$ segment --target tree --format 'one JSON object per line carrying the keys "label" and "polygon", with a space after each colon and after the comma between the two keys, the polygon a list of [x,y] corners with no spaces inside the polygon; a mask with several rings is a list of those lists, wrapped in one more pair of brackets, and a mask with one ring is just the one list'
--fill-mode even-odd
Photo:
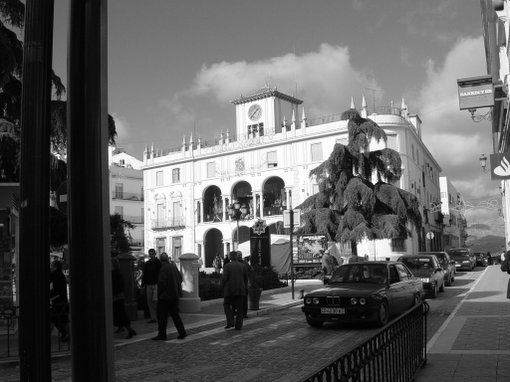
{"label": "tree", "polygon": [[[23,28],[25,5],[19,0],[0,0],[0,58],[0,182],[19,182],[20,152],[20,126],[21,104],[23,45],[15,31],[21,32]],[[57,170],[57,174],[52,174],[52,191],[55,183],[59,186],[66,178],[61,176],[63,165],[65,170],[65,162],[61,159],[66,157],[67,138],[66,125],[66,102],[61,99],[65,92],[65,88],[58,76],[52,73],[52,87],[54,98],[51,103],[51,168]],[[116,129],[114,120],[109,114],[108,118],[109,130],[109,140],[110,144],[115,144]]]}
{"label": "tree", "polygon": [[310,176],[318,178],[319,192],[305,200],[298,208],[303,209],[302,226],[298,229],[297,234],[324,234],[328,240],[351,243],[352,253],[357,254],[357,244],[365,239],[399,238],[404,239],[412,235],[412,226],[419,232],[422,222],[418,199],[412,194],[393,185],[401,176],[401,161],[399,153],[389,148],[383,148],[370,151],[371,146],[381,147],[381,140],[385,144],[387,139],[384,130],[371,120],[362,118],[356,110],[350,109],[342,114],[342,120],[348,120],[348,146],[336,144],[333,151],[328,159],[310,172]]}
{"label": "tree", "polygon": [[128,252],[130,248],[128,236],[126,233],[126,229],[133,229],[134,227],[131,223],[125,220],[118,214],[114,214],[110,216],[110,224],[111,246],[111,252],[117,254]]}

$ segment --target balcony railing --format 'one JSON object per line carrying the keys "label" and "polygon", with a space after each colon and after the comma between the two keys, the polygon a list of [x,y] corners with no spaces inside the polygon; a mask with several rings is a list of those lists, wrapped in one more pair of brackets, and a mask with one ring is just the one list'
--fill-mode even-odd
{"label": "balcony railing", "polygon": [[123,215],[122,217],[124,220],[129,222],[133,224],[143,224],[144,222],[144,218],[145,217],[141,216]]}
{"label": "balcony railing", "polygon": [[154,229],[167,229],[184,227],[185,225],[185,221],[184,217],[172,217],[174,218],[164,219],[156,219],[152,220],[151,224],[151,228]]}
{"label": "balcony railing", "polygon": [[118,191],[112,191],[112,199],[128,200],[135,201],[143,201],[144,199],[143,194],[141,193],[124,192]]}

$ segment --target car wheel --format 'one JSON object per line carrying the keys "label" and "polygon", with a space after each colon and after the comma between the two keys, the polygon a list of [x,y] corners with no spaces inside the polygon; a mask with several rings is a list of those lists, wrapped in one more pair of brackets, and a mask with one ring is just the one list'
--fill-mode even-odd
{"label": "car wheel", "polygon": [[383,326],[387,324],[389,320],[389,311],[388,304],[385,300],[383,301],[382,301],[379,307],[377,315],[377,322],[379,326]]}
{"label": "car wheel", "polygon": [[319,321],[315,320],[312,319],[307,316],[306,319],[308,324],[313,327],[319,328],[323,325],[323,321]]}
{"label": "car wheel", "polygon": [[436,298],[438,294],[438,289],[437,284],[434,284],[433,288],[431,292],[431,296],[432,298]]}
{"label": "car wheel", "polygon": [[445,286],[444,279],[443,277],[443,281],[442,283],[440,288],[439,286],[439,292],[444,292],[445,288],[444,288]]}

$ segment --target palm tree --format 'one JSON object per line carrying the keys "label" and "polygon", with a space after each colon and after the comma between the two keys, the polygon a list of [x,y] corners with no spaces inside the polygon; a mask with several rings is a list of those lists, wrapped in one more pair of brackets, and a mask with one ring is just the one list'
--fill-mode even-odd
{"label": "palm tree", "polygon": [[342,120],[348,120],[349,141],[347,146],[336,144],[333,151],[328,159],[310,172],[310,176],[317,177],[319,184],[319,192],[306,200],[299,206],[304,212],[301,219],[302,225],[298,230],[297,234],[324,234],[329,241],[350,242],[353,254],[357,256],[357,244],[366,239],[370,240],[386,238],[394,238],[405,239],[411,235],[413,226],[419,233],[422,222],[418,201],[414,195],[393,185],[401,176],[401,159],[399,153],[389,148],[370,150],[375,147],[381,147],[381,141],[385,144],[387,139],[384,130],[371,120],[363,118],[354,108],[342,113]]}

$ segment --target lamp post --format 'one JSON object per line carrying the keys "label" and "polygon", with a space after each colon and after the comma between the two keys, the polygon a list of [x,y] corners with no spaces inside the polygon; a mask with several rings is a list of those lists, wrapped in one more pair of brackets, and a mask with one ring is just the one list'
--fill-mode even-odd
{"label": "lamp post", "polygon": [[487,162],[487,156],[486,158],[485,154],[481,154],[479,158],[480,164],[482,168],[483,172],[486,172]]}
{"label": "lamp post", "polygon": [[237,201],[236,201],[231,204],[230,204],[228,209],[230,217],[236,220],[236,238],[235,247],[234,244],[234,240],[233,242],[234,250],[237,250],[239,242],[239,221],[241,218],[241,216],[247,212],[247,208],[243,203],[242,207],[241,204]]}

